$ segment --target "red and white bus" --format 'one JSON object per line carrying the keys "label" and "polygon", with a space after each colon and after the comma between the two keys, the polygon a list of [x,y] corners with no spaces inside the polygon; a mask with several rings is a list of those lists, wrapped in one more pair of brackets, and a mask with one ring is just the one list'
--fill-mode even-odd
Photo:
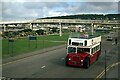
{"label": "red and white bus", "polygon": [[74,37],[68,38],[67,54],[66,59],[66,65],[69,66],[78,66],[82,67],[82,66],[86,68],[88,68],[90,65],[91,64],[98,59],[101,53],[101,36],[91,36],[87,35],[87,36],[78,37]]}

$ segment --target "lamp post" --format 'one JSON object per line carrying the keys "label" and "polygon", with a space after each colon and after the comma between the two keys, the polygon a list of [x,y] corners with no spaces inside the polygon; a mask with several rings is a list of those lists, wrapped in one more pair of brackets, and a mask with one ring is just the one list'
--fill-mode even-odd
{"label": "lamp post", "polygon": [[59,34],[60,32],[60,36],[62,36],[62,27],[61,23],[59,23],[60,27],[59,27],[60,29]]}
{"label": "lamp post", "polygon": [[94,24],[93,23],[91,24],[92,30],[91,31],[93,36],[94,30]]}
{"label": "lamp post", "polygon": [[105,51],[105,80],[106,80],[106,49]]}

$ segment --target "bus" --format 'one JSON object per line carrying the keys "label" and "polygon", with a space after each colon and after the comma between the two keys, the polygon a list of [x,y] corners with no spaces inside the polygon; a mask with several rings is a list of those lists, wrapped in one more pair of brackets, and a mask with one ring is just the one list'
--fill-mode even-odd
{"label": "bus", "polygon": [[72,37],[68,38],[67,54],[65,61],[66,59],[66,65],[69,66],[77,66],[87,68],[89,68],[90,65],[97,60],[98,60],[98,59],[101,54],[101,36],[100,36],[86,35],[88,36]]}

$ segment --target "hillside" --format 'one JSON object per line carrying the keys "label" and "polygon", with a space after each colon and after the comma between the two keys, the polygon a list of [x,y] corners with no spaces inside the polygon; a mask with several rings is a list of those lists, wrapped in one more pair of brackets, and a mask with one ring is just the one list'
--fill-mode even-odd
{"label": "hillside", "polygon": [[120,14],[105,14],[107,15],[99,14],[80,14],[78,15],[74,15],[60,16],[52,17],[38,18],[39,19],[86,19],[97,20],[95,19],[100,20],[104,20],[105,19],[112,20],[116,19],[114,20],[118,20],[120,16]]}

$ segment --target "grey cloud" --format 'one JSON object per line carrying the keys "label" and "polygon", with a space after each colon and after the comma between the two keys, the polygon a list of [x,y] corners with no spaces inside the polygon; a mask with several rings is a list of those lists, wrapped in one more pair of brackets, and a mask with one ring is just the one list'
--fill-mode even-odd
{"label": "grey cloud", "polygon": [[87,7],[87,10],[90,10],[94,12],[95,11],[103,13],[110,13],[111,11],[111,13],[118,10],[118,3],[108,2],[89,2],[91,3],[87,3],[89,7]]}
{"label": "grey cloud", "polygon": [[75,3],[75,5],[70,5],[63,11],[75,14],[76,13],[109,13],[112,12],[110,13],[115,12],[118,10],[117,6],[118,8],[118,3],[108,2],[79,2],[81,3],[77,2],[79,3]]}
{"label": "grey cloud", "polygon": [[31,18],[46,17],[47,17],[48,14],[50,17],[49,12],[54,11],[55,8],[65,7],[68,5],[65,3],[63,4],[62,2],[58,3],[59,2],[37,2],[39,3],[35,2],[28,2],[22,3],[16,2],[12,3],[14,2],[10,3],[4,3],[3,10],[4,8],[3,13],[5,15],[1,16],[5,19],[9,18],[10,19],[16,19],[20,18],[18,19]]}
{"label": "grey cloud", "polygon": [[90,3],[86,3],[89,5],[95,7],[93,8],[100,7],[104,9],[104,10],[108,9],[112,9],[110,8],[115,9],[118,7],[118,3],[116,2],[88,2]]}
{"label": "grey cloud", "polygon": [[3,16],[2,14],[3,19],[23,19],[28,18],[26,19],[40,18],[49,16],[53,16],[57,14],[60,16],[66,14],[71,14],[86,13],[116,13],[118,9],[117,10],[118,5],[117,3],[111,2],[26,2],[22,3],[16,2],[6,2],[8,3],[4,3],[3,6],[2,10]]}
{"label": "grey cloud", "polygon": [[25,8],[32,9],[43,9],[41,8],[46,7],[51,9],[57,7],[67,7],[69,5],[67,3],[61,2],[25,2],[24,5]]}
{"label": "grey cloud", "polygon": [[22,3],[13,3],[15,4],[11,3],[12,4],[8,3],[5,3],[3,7],[4,11],[3,9],[3,15],[1,16],[5,19],[9,19],[7,18],[12,19],[24,19],[27,18],[25,19],[37,18],[38,16],[43,14],[41,10],[29,9],[25,8]]}

